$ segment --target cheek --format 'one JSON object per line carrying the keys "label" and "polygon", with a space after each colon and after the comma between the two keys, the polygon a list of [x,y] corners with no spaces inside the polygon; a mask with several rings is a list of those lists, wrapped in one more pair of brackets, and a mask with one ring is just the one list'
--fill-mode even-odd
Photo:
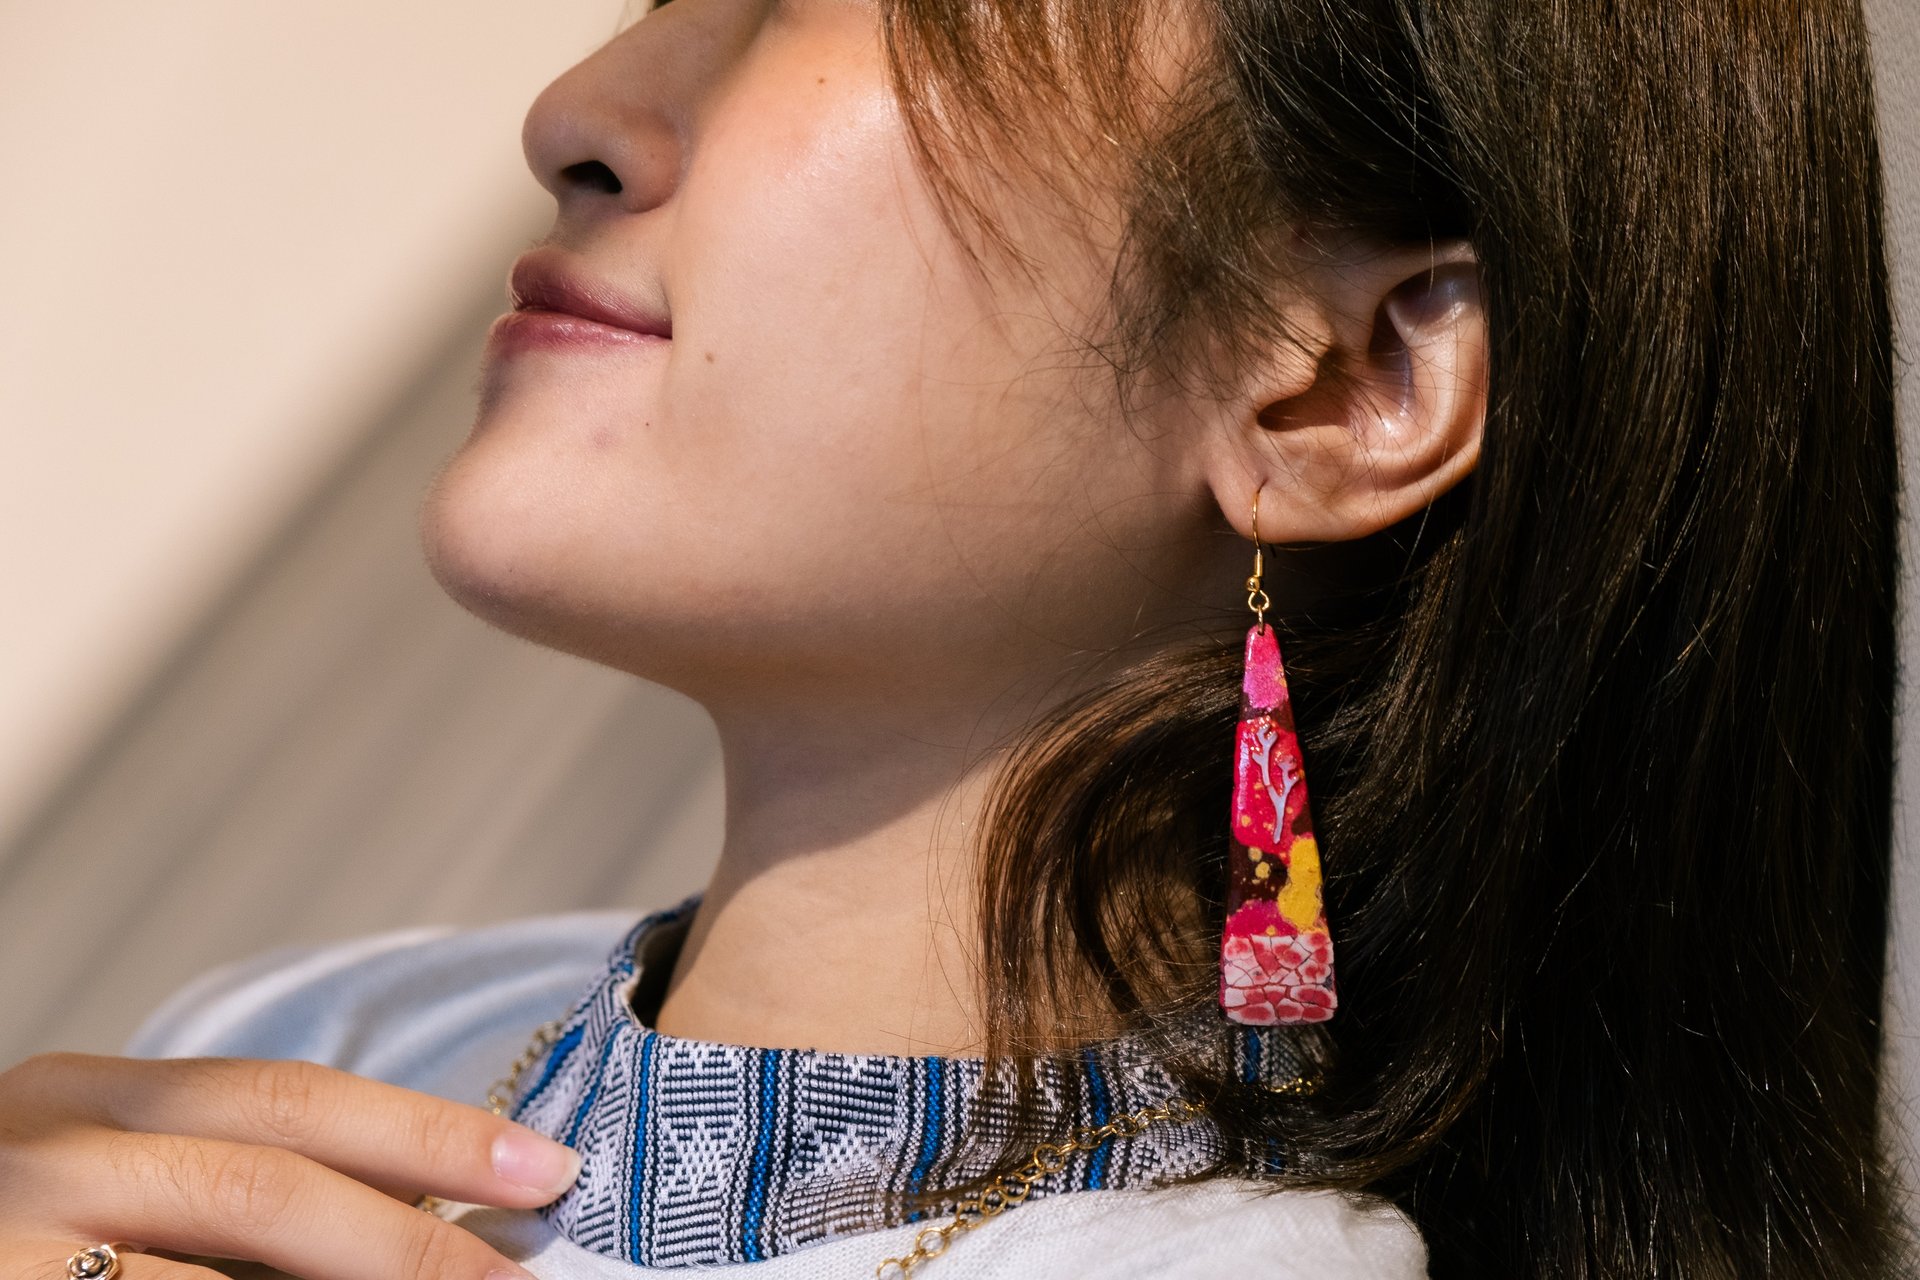
{"label": "cheek", "polygon": [[1050,358],[1062,335],[1046,303],[992,298],[944,227],[912,162],[893,101],[880,81],[796,63],[788,74],[764,63],[709,121],[671,205],[653,211],[636,268],[660,273],[674,314],[675,341],[656,367],[587,366],[511,397],[443,472],[423,511],[423,535],[436,576],[456,599],[504,627],[589,656],[606,656],[618,631],[629,668],[660,675],[676,661],[715,663],[748,614],[778,627],[792,663],[870,663],[905,645],[960,649],[984,662],[1004,639],[985,635],[1008,606],[1061,599],[1059,587],[1036,588],[1036,576],[1086,577],[1086,563],[1062,550],[1086,525],[1084,493],[1116,494],[1118,449],[1087,444],[1113,429],[1089,418],[1069,361]]}
{"label": "cheek", "polygon": [[742,100],[713,129],[691,170],[675,220],[676,270],[699,350],[677,353],[688,392],[700,413],[753,418],[802,414],[832,403],[842,416],[895,411],[888,401],[912,385],[922,360],[950,345],[945,328],[968,317],[950,301],[934,304],[935,282],[948,268],[923,206],[891,105],[876,92],[825,97],[826,89],[795,88],[800,102],[783,107],[777,92]]}
{"label": "cheek", "polygon": [[1003,336],[983,321],[982,300],[920,186],[890,101],[879,91],[820,99],[809,113],[789,104],[780,129],[757,123],[776,113],[773,101],[742,100],[739,113],[717,121],[674,214],[680,293],[697,342],[676,354],[670,428],[659,440],[662,464],[681,474],[697,474],[751,505],[751,519],[769,534],[799,547],[834,548],[833,563],[844,566],[900,553],[875,534],[922,532],[923,507],[953,453],[973,456],[994,451],[981,436],[1006,419],[980,410],[980,401],[1002,394],[1015,369]]}
{"label": "cheek", "polygon": [[[925,411],[938,405],[937,443],[954,444],[955,398],[925,387],[929,353],[976,364],[989,353],[948,331],[967,319],[929,304],[929,282],[946,264],[923,257],[922,242],[939,243],[931,212],[902,198],[913,177],[888,100],[845,92],[806,111],[775,112],[770,95],[737,98],[712,121],[673,201],[652,222],[624,227],[633,273],[655,272],[667,287],[676,330],[672,346],[642,361],[557,358],[514,368],[461,452],[444,468],[422,510],[422,538],[436,576],[455,599],[507,628],[552,639],[540,626],[669,625],[670,619],[725,627],[749,598],[798,615],[867,592],[889,572],[898,584],[902,550],[931,533]],[[792,92],[805,100],[813,72]]]}

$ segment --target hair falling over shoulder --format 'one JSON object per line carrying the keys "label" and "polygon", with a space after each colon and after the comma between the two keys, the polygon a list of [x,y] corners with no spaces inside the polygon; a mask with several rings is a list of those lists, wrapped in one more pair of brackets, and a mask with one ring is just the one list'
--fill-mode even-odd
{"label": "hair falling over shoulder", "polygon": [[[1341,1016],[1297,1035],[1327,1085],[1313,1098],[1282,1099],[1192,1067],[1222,1126],[1250,1154],[1277,1142],[1288,1156],[1280,1184],[1368,1189],[1392,1197],[1421,1227],[1437,1277],[1878,1277],[1899,1274],[1905,1249],[1876,1118],[1893,760],[1897,466],[1879,156],[1865,23],[1854,0],[1656,5],[1189,0],[1205,55],[1150,121],[1140,109],[1131,36],[1150,10],[1132,0],[884,0],[882,32],[917,144],[962,224],[995,228],[990,203],[937,160],[956,149],[1004,161],[1050,153],[1027,135],[1080,123],[1127,148],[1132,186],[1110,359],[1122,375],[1228,340],[1252,350],[1279,338],[1264,310],[1272,233],[1292,223],[1474,244],[1491,324],[1491,397],[1478,471],[1431,510],[1347,553],[1344,598],[1306,618],[1278,619],[1308,759],[1340,956]],[[1063,984],[1090,976],[1127,1020],[1148,1027],[1212,1006],[1238,657],[1232,642],[1133,667],[1017,744],[984,840],[983,911],[993,1051],[1017,1058]]]}

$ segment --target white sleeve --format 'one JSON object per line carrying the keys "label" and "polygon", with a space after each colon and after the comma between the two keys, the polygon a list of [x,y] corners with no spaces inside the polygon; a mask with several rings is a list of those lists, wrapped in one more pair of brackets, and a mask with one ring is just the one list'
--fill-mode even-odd
{"label": "white sleeve", "polygon": [[1049,1197],[998,1218],[975,1239],[963,1235],[942,1263],[950,1280],[1009,1280],[1014,1276],[1044,1275],[1081,1280],[1219,1280],[1223,1277],[1257,1277],[1261,1280],[1426,1280],[1428,1251],[1415,1225],[1396,1207],[1379,1197],[1318,1190],[1274,1190],[1249,1180],[1228,1178],[1166,1187],[1084,1192]]}
{"label": "white sleeve", "polygon": [[425,926],[370,935],[341,942],[325,942],[277,947],[233,960],[198,974],[163,1000],[142,1022],[122,1049],[123,1056],[149,1058],[216,1056],[301,1056],[249,1050],[306,1041],[311,1037],[283,1034],[323,1011],[312,1008],[314,994],[324,991],[336,998],[343,994],[341,978],[352,988],[347,971],[367,958],[448,934],[449,926]]}
{"label": "white sleeve", "polygon": [[564,1015],[583,996],[637,916],[634,912],[589,911],[519,918],[480,926],[420,925],[341,940],[276,948],[218,966],[193,978],[154,1008],[126,1043],[123,1056],[152,1058],[209,1056],[305,1060],[474,1104],[517,1057],[541,1023]]}
{"label": "white sleeve", "polygon": [[1239,1210],[1220,1210],[1201,1204],[1194,1213],[1171,1212],[1165,1234],[1115,1260],[1110,1275],[1157,1280],[1213,1280],[1225,1276],[1259,1276],[1266,1280],[1424,1280],[1428,1273],[1426,1247],[1415,1227],[1397,1207],[1378,1197],[1348,1197],[1333,1191],[1287,1190],[1250,1198]]}

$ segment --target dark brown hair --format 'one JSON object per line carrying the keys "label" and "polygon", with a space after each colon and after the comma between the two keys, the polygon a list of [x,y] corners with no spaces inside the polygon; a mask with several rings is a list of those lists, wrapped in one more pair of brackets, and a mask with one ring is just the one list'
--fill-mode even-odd
{"label": "dark brown hair", "polygon": [[[1276,234],[1293,224],[1409,241],[1464,237],[1476,248],[1491,328],[1491,397],[1478,471],[1428,512],[1341,555],[1327,604],[1280,622],[1321,836],[1342,996],[1337,1019],[1294,1038],[1327,1083],[1313,1099],[1278,1098],[1195,1063],[1183,1067],[1239,1150],[1284,1149],[1285,1171],[1229,1170],[1283,1184],[1365,1189],[1394,1198],[1427,1238],[1435,1277],[1887,1277],[1902,1248],[1875,1119],[1890,827],[1897,478],[1879,164],[1865,27],[1857,3],[1516,4],[1474,0],[1203,0],[1158,9],[1126,0],[882,0],[883,38],[914,140],[954,225],[1021,262],[993,184],[1018,171],[1063,189],[1110,158],[1127,183],[1111,330],[1089,340],[1127,388],[1286,339],[1272,316]],[[983,935],[991,1054],[1018,1060],[1046,1037],[1037,1022],[1092,985],[1130,1026],[1163,1027],[1213,1004],[1238,649],[1216,640],[1151,660],[1060,708],[1014,749],[984,832]],[[1163,18],[1200,35],[1175,82],[1147,77],[1138,30]]]}

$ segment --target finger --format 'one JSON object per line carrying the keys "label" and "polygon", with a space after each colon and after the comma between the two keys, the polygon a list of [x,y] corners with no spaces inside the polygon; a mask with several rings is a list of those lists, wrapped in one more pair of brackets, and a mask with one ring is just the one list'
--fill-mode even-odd
{"label": "finger", "polygon": [[571,1148],[490,1111],[311,1062],[217,1057],[153,1060],[108,1057],[83,1089],[75,1089],[69,1105],[90,1109],[100,1121],[128,1131],[178,1134],[288,1148],[410,1203],[421,1191],[468,1203],[527,1209],[548,1203],[575,1182],[580,1158]]}
{"label": "finger", "polygon": [[[0,1274],[24,1280],[70,1280],[66,1262],[74,1253],[88,1246],[70,1240],[47,1239],[18,1242],[10,1241],[0,1248]],[[115,1280],[231,1280],[222,1273],[204,1266],[150,1256],[122,1247],[117,1250],[119,1267]]]}
{"label": "finger", "polygon": [[104,1231],[181,1253],[257,1260],[307,1280],[389,1280],[394,1274],[430,1280],[488,1280],[496,1271],[531,1280],[527,1273],[467,1230],[399,1202],[312,1159],[283,1148],[175,1135],[97,1130],[99,1136],[61,1145],[52,1174],[67,1193],[60,1213],[62,1229],[81,1239]]}

